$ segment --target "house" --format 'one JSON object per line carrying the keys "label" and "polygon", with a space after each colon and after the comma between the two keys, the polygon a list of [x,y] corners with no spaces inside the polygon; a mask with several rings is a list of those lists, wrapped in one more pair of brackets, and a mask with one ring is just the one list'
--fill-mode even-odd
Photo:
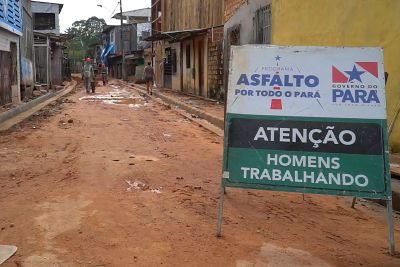
{"label": "house", "polygon": [[[122,17],[127,23],[123,25],[124,29],[124,50],[126,63],[125,70],[128,80],[137,80],[142,77],[144,66],[144,50],[152,46],[150,42],[144,40],[150,36],[151,24],[150,22],[151,16],[150,8],[146,8],[142,9],[124,12],[122,12]],[[106,61],[110,68],[110,72],[113,77],[120,78],[122,77],[122,61],[121,26],[105,26],[102,39],[105,47],[105,51],[109,51]],[[121,14],[119,13],[112,18],[121,19]]]}
{"label": "house", "polygon": [[[130,11],[122,12],[123,19],[127,21],[127,24],[132,25],[136,28],[137,32],[137,51],[141,51],[151,46],[151,42],[146,41],[144,40],[150,36],[151,28],[151,8],[144,8],[142,9],[134,10]],[[118,13],[112,17],[116,19],[121,19],[120,13]]]}
{"label": "house", "polygon": [[[137,32],[135,26],[126,23],[123,27],[115,25],[106,25],[103,30],[102,35],[102,41],[105,48],[104,48],[102,57],[102,61],[106,63],[110,70],[110,75],[115,78],[122,79],[122,48],[124,48],[125,57],[134,53],[137,49]],[[125,72],[127,76],[135,76],[135,62],[132,60],[126,60]],[[123,29],[123,44],[121,41],[121,29]]]}
{"label": "house", "polygon": [[153,64],[155,68],[157,86],[173,89],[195,95],[218,99],[224,99],[222,87],[223,77],[222,53],[224,12],[223,6],[224,0],[152,0],[152,36],[147,39],[153,41],[153,49],[152,53],[154,56]]}
{"label": "house", "polygon": [[31,97],[34,86],[34,71],[35,73],[34,64],[34,57],[33,34],[33,19],[31,7],[31,0],[23,0],[22,3],[23,34],[20,38],[20,57],[21,73],[20,77],[21,95],[21,99],[27,99]]}
{"label": "house", "polygon": [[[225,55],[229,55],[228,49],[232,45],[257,44],[286,45],[369,47],[383,47],[385,57],[385,71],[388,72],[387,89],[388,122],[389,128],[393,130],[390,139],[392,149],[396,152],[400,152],[400,124],[399,120],[400,102],[400,41],[400,21],[397,16],[400,12],[400,0],[334,0],[321,0],[315,1],[293,0],[225,0]],[[227,59],[225,64],[229,64]]]}
{"label": "house", "polygon": [[[151,8],[145,8],[141,9],[135,10],[124,12],[122,13],[123,19],[125,19],[129,25],[133,25],[137,32],[137,47],[135,52],[131,54],[126,56],[127,63],[131,62],[133,66],[135,66],[135,75],[127,78],[136,81],[142,79],[145,65],[145,50],[151,47],[151,42],[145,40],[150,36],[151,30]],[[113,18],[120,19],[120,14],[116,14]]]}
{"label": "house", "polygon": [[32,1],[33,26],[34,32],[34,42],[35,56],[36,76],[35,78],[37,83],[44,84],[50,87],[56,85],[62,85],[64,78],[64,64],[65,62],[63,49],[66,39],[60,34],[59,15],[62,10],[63,4]]}
{"label": "house", "polygon": [[0,3],[0,107],[6,105],[13,103],[18,103],[21,101],[20,84],[20,78],[21,74],[20,69],[20,38],[23,34],[22,8],[21,1],[15,0],[8,0],[6,1],[2,0]]}

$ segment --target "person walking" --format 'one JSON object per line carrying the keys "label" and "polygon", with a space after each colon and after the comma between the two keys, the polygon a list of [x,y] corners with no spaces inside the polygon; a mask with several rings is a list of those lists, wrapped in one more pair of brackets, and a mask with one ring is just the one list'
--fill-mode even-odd
{"label": "person walking", "polygon": [[90,58],[86,58],[84,65],[83,71],[83,75],[85,83],[86,92],[89,93],[90,93],[91,89],[91,84],[93,80],[94,75],[94,71],[93,67],[91,63],[91,59]]}
{"label": "person walking", "polygon": [[101,69],[102,76],[103,86],[106,86],[108,81],[108,67],[104,64],[102,64]]}
{"label": "person walking", "polygon": [[146,83],[147,91],[148,94],[151,95],[152,95],[153,86],[154,78],[154,71],[153,66],[152,68],[150,61],[147,66],[144,69],[144,79]]}

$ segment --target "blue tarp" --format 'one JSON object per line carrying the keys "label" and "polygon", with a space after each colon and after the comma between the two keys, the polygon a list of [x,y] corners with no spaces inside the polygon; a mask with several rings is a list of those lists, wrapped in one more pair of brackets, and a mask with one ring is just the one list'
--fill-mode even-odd
{"label": "blue tarp", "polygon": [[111,43],[109,43],[103,50],[101,54],[101,59],[102,63],[109,67],[108,56],[111,54],[115,54],[115,44]]}

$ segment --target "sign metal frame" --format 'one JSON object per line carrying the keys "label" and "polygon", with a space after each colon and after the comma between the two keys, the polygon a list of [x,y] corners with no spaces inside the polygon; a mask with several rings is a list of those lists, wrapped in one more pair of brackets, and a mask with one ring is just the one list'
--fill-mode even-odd
{"label": "sign metal frame", "polygon": [[[227,110],[225,121],[224,154],[217,224],[217,236],[221,237],[224,205],[224,197],[227,187],[278,191],[381,199],[387,201],[387,216],[389,232],[389,255],[395,255],[394,226],[392,199],[387,120],[386,118],[385,81],[383,65],[383,51],[378,48],[293,47],[261,45],[246,45],[244,46],[232,46],[229,74]],[[300,156],[302,160],[312,158],[313,163],[318,156],[312,155],[321,155],[323,161],[329,158],[334,166],[340,159],[344,170],[350,170],[347,179],[351,176],[355,184],[354,174],[361,170],[353,170],[349,167],[357,156],[362,163],[374,162],[365,172],[371,173],[373,179],[362,175],[357,176],[360,180],[357,185],[347,190],[342,189],[345,179],[344,174],[336,174],[343,175],[341,186],[331,185],[325,187],[317,186],[313,188],[305,182],[296,187],[283,183],[282,177],[277,184],[268,169],[264,169],[263,178],[269,177],[262,182],[259,169],[242,167],[240,172],[239,165],[243,163],[257,167],[264,165],[272,168],[271,162],[277,162],[276,158],[288,160],[291,156],[298,161]],[[286,86],[298,86],[297,90],[303,94],[305,85],[298,82],[290,82],[289,74],[275,78],[274,73],[302,72],[304,81],[307,79],[304,73],[314,68],[308,66],[301,70],[301,65],[289,66],[280,66],[281,55],[297,57],[300,53],[322,55],[321,64],[327,64],[330,58],[344,54],[344,60],[353,53],[365,61],[355,63],[353,70],[343,72],[332,66],[334,86],[326,82],[326,74],[321,80],[322,85],[312,92],[321,92],[314,98],[324,111],[317,114],[305,110],[300,116],[291,110],[304,100],[290,98],[295,93],[283,93],[279,95],[281,99],[276,101],[274,91]],[[335,146],[314,144],[315,151],[306,144],[296,143],[287,146],[287,151],[283,142],[274,143],[278,137],[272,135],[280,131],[282,136],[282,130],[277,128],[267,137],[265,130],[255,136],[261,136],[261,141],[256,138],[252,139],[257,128],[279,125],[287,125],[284,131],[285,142],[289,142],[287,129],[292,128],[304,133],[319,124],[332,132],[336,129],[335,134],[350,133],[349,127],[353,127],[353,131],[362,137],[363,143],[353,143],[350,151],[346,146],[349,140],[344,138],[342,147],[335,142]],[[346,87],[354,88],[354,83],[348,83],[353,79],[361,82],[361,73],[377,83],[375,92],[364,90],[357,91],[363,101],[375,101],[378,105],[354,105],[355,114],[349,115],[353,105],[347,105],[336,111],[328,92],[340,82],[343,88],[333,92],[333,98],[348,94]],[[300,181],[301,169],[305,174],[309,166],[303,168],[283,167],[275,173],[285,173],[286,179]],[[292,106],[282,113],[282,102],[285,97]],[[318,74],[310,78],[308,86],[315,86]],[[271,106],[270,110],[258,111],[263,102]],[[257,91],[258,96],[268,90],[273,93],[254,98]],[[264,64],[277,67],[261,67],[260,61],[268,62]],[[320,166],[317,173],[321,174],[326,170]],[[307,99],[305,105],[315,105]],[[368,188],[363,181],[372,182]],[[372,136],[369,144],[366,133]],[[329,155],[340,158],[333,161]],[[265,156],[274,160],[265,162]],[[364,191],[360,190],[361,186],[367,187]],[[331,172],[322,177],[332,176]],[[261,74],[271,73],[268,77]],[[310,93],[306,93],[310,97],[315,96]],[[373,60],[377,61],[376,65],[372,64]],[[253,67],[252,60],[257,62]],[[346,100],[353,99],[349,95]],[[367,99],[367,92],[371,92]],[[376,145],[378,139],[380,144]]]}

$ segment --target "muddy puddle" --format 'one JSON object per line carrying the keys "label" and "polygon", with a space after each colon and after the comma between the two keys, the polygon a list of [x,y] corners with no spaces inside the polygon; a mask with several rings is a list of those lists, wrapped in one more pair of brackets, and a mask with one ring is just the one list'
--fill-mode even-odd
{"label": "muddy puddle", "polygon": [[102,102],[109,105],[122,105],[127,106],[131,108],[139,108],[147,105],[147,101],[142,97],[136,94],[134,94],[123,89],[115,88],[113,86],[113,90],[106,94],[97,94],[85,96],[80,98],[81,101],[98,102]]}

